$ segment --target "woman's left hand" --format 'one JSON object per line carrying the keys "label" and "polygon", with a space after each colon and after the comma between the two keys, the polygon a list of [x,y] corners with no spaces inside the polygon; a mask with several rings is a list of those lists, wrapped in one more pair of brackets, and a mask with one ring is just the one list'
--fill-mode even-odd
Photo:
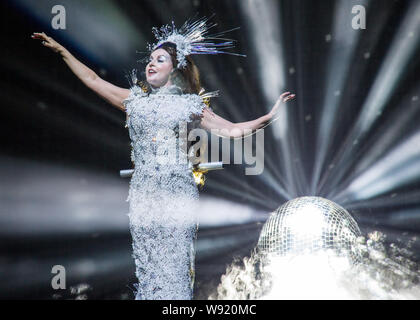
{"label": "woman's left hand", "polygon": [[281,94],[276,103],[268,114],[269,119],[272,120],[277,113],[280,106],[281,106],[287,102],[288,101],[294,99],[296,95],[289,92],[284,92],[286,93]]}

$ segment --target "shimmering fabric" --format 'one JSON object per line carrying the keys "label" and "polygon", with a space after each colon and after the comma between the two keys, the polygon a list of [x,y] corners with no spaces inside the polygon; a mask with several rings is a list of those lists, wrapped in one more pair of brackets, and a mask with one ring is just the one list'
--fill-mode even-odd
{"label": "shimmering fabric", "polygon": [[132,160],[135,166],[129,189],[129,217],[134,259],[136,267],[136,275],[138,279],[136,299],[148,299],[159,300],[164,299],[177,300],[192,299],[194,279],[194,264],[195,252],[194,247],[198,225],[195,215],[198,208],[198,190],[186,160],[186,133],[192,127],[185,124],[196,123],[205,106],[201,97],[194,94],[182,94],[178,88],[174,86],[153,91],[149,95],[143,92],[140,87],[134,86],[124,104],[127,114],[127,124],[132,146]]}

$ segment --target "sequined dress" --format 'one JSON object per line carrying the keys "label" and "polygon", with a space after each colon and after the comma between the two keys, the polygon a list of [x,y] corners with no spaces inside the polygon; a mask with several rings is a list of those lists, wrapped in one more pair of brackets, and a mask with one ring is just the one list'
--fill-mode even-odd
{"label": "sequined dress", "polygon": [[132,238],[133,255],[138,281],[135,300],[184,300],[193,299],[195,244],[198,226],[196,215],[199,195],[197,186],[189,169],[186,154],[189,147],[186,137],[193,123],[197,124],[198,119],[206,105],[200,96],[195,94],[183,94],[177,86],[154,90],[148,95],[138,86],[132,86],[128,97],[123,102],[127,115],[126,125],[128,129],[132,147],[131,158],[134,164],[134,172],[130,181],[128,200],[129,204],[129,219]]}

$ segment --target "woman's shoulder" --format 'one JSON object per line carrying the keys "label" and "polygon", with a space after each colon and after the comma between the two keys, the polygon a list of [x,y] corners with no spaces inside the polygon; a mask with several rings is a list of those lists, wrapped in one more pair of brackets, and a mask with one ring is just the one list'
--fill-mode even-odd
{"label": "woman's shoulder", "polygon": [[129,88],[131,96],[142,96],[140,97],[146,96],[148,95],[147,91],[144,87],[141,82],[139,82],[134,84]]}
{"label": "woman's shoulder", "polygon": [[189,98],[189,99],[204,103],[205,105],[209,106],[211,98],[219,96],[219,91],[206,92],[204,89],[201,89],[199,93],[193,93],[183,94],[183,96]]}
{"label": "woman's shoulder", "polygon": [[131,105],[133,101],[137,100],[139,98],[147,96],[147,93],[137,84],[133,84],[129,89],[129,93],[127,97],[122,102],[128,112],[129,108],[130,104]]}
{"label": "woman's shoulder", "polygon": [[211,111],[210,102],[210,98],[218,96],[218,91],[210,92],[205,92],[203,88],[199,93],[184,94],[183,96],[187,99],[189,100],[189,111],[192,115],[194,118],[198,116],[202,116],[203,113],[205,109],[210,109]]}
{"label": "woman's shoulder", "polygon": [[130,87],[129,85],[130,95],[126,98],[130,100],[136,96],[146,96],[148,91],[147,85],[142,81],[137,79],[137,70],[133,69],[130,74],[126,75],[129,81]]}
{"label": "woman's shoulder", "polygon": [[200,101],[202,105],[202,107],[201,111],[203,111],[205,109],[212,111],[211,104],[211,99],[217,97],[219,97],[219,91],[211,91],[207,92],[202,88],[198,94],[197,95],[197,96]]}

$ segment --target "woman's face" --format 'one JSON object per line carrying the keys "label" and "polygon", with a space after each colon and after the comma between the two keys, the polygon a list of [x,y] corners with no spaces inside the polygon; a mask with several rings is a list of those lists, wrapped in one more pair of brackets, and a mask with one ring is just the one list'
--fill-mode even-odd
{"label": "woman's face", "polygon": [[166,50],[162,49],[157,49],[150,54],[149,62],[146,67],[146,80],[151,86],[155,88],[164,86],[168,82],[169,76],[173,68],[172,60],[169,54]]}

